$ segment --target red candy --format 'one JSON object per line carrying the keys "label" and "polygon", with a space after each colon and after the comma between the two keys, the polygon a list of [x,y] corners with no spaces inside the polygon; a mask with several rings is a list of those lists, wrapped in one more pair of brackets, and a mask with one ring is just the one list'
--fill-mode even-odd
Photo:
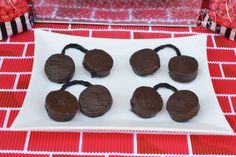
{"label": "red candy", "polygon": [[17,17],[23,15],[26,11],[27,13],[27,4],[26,0],[0,0],[0,22],[4,22],[9,21]]}
{"label": "red candy", "polygon": [[212,0],[211,2],[211,6],[209,14],[213,21],[221,25],[232,28],[236,28],[236,1],[234,0]]}

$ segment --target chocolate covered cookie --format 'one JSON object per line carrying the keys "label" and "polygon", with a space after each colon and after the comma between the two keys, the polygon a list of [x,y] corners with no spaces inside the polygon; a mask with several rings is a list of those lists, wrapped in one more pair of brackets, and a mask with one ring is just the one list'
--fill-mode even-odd
{"label": "chocolate covered cookie", "polygon": [[90,86],[80,93],[79,102],[80,109],[82,113],[89,117],[97,117],[102,115],[106,113],[110,108],[112,104],[112,98],[110,93],[108,89],[103,86],[99,85],[94,85]]}
{"label": "chocolate covered cookie", "polygon": [[171,44],[165,44],[167,45],[162,45],[154,49],[157,52],[167,47],[174,49],[177,55],[176,57],[171,58],[168,64],[169,72],[170,77],[174,80],[178,82],[183,82],[181,83],[189,82],[193,81],[196,78],[198,69],[198,63],[196,59],[190,56],[182,55],[181,54],[179,49],[175,46]]}
{"label": "chocolate covered cookie", "polygon": [[63,122],[71,120],[75,115],[78,109],[78,102],[76,98],[70,93],[66,91],[60,90],[56,91],[53,91],[49,93],[46,97],[45,104],[45,108],[49,117],[54,120],[59,122]]}
{"label": "chocolate covered cookie", "polygon": [[200,108],[199,101],[197,95],[191,91],[187,90],[180,90],[171,95],[167,102],[167,106],[166,107],[172,119],[178,122],[184,122],[189,120],[196,116]]}
{"label": "chocolate covered cookie", "polygon": [[178,56],[171,58],[168,65],[169,69],[169,74],[172,79],[179,82],[189,82],[195,79],[197,75],[198,67],[198,63],[196,59],[192,57],[188,56],[181,55],[183,56]]}
{"label": "chocolate covered cookie", "polygon": [[109,75],[111,69],[113,65],[113,60],[111,56],[109,54],[102,50],[98,49],[94,49],[87,52],[86,53],[84,57],[83,64],[84,68],[88,71],[89,71],[92,77],[104,77],[108,75]]}
{"label": "chocolate covered cookie", "polygon": [[132,67],[133,70],[137,75],[144,76],[152,74],[157,70],[160,68],[160,61],[159,56],[154,50],[150,49],[143,49],[134,53],[131,57],[129,62]]}
{"label": "chocolate covered cookie", "polygon": [[69,81],[73,76],[75,71],[75,65],[73,61],[69,56],[62,54],[55,54],[51,56],[47,59],[47,60],[44,67],[44,72],[45,70],[46,75],[50,81],[58,83],[65,83]]}
{"label": "chocolate covered cookie", "polygon": [[154,90],[154,89],[150,87],[143,86],[138,88],[137,88],[134,92],[132,97],[130,101],[131,107],[131,111],[137,115],[142,118],[149,118],[153,117],[161,110],[163,105],[163,101],[159,93]]}

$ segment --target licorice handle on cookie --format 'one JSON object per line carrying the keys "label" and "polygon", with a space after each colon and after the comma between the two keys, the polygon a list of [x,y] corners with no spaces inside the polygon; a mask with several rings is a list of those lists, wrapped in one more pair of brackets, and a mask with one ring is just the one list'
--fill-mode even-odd
{"label": "licorice handle on cookie", "polygon": [[185,83],[186,82],[190,82],[194,80],[196,78],[198,69],[198,63],[196,59],[190,56],[184,55],[182,55],[177,47],[171,44],[165,44],[167,45],[162,45],[154,49],[157,52],[167,47],[174,49],[176,52],[177,56],[171,58],[168,64],[169,72],[170,77],[174,80],[176,81]]}
{"label": "licorice handle on cookie", "polygon": [[196,94],[191,91],[187,90],[178,90],[173,86],[167,83],[159,83],[152,88],[146,86],[142,86],[136,89],[130,101],[131,107],[131,111],[141,118],[151,118],[155,116],[162,108],[163,104],[163,101],[160,94],[156,91],[160,88],[166,88],[171,90],[175,93],[173,94],[172,94],[168,100],[167,105],[166,107],[168,112],[172,119],[178,122],[183,122],[191,119],[195,116],[196,116],[198,112],[200,107],[198,98]]}
{"label": "licorice handle on cookie", "polygon": [[155,116],[160,111],[161,111],[163,105],[163,101],[160,94],[156,91],[161,87],[163,87],[168,88],[175,92],[178,90],[174,87],[166,83],[161,83],[153,87],[144,86],[138,87],[134,92],[132,97],[130,101],[131,107],[131,111],[137,115],[142,118],[151,118]]}
{"label": "licorice handle on cookie", "polygon": [[181,53],[179,49],[175,46],[171,44],[164,44],[166,45],[162,45],[154,49],[155,52],[158,52],[163,49],[167,47],[171,48],[175,50],[177,56],[181,56]]}
{"label": "licorice handle on cookie", "polygon": [[45,64],[44,70],[46,74],[46,75],[50,81],[58,83],[65,83],[69,81],[70,81],[74,74],[75,70],[75,66],[74,62],[70,56],[66,55],[65,54],[66,50],[70,48],[75,48],[86,54],[85,55],[83,60],[83,64],[84,68],[90,72],[92,77],[103,77],[108,76],[113,65],[113,60],[111,56],[109,54],[102,50],[98,49],[88,50],[84,48],[84,47],[80,45],[75,43],[72,43],[65,46],[62,51],[61,54],[54,54],[48,58]]}
{"label": "licorice handle on cookie", "polygon": [[113,65],[113,60],[111,56],[107,53],[104,51],[100,49],[96,49],[88,50],[81,46],[82,45],[74,44],[69,44],[63,49],[62,54],[64,51],[64,49],[73,48],[75,48],[85,53],[85,55],[83,61],[83,65],[86,70],[91,74],[91,77],[104,77],[110,74],[111,69]]}
{"label": "licorice handle on cookie", "polygon": [[45,103],[45,108],[49,117],[54,120],[59,122],[63,122],[71,120],[75,115],[78,109],[79,104],[78,103],[77,98],[69,92],[67,91],[65,91],[65,89],[74,84],[79,84],[87,87],[92,85],[88,82],[82,81],[76,81],[78,82],[74,82],[67,84],[63,85],[61,89],[60,90],[52,91],[46,96]]}
{"label": "licorice handle on cookie", "polygon": [[162,45],[154,49],[155,50],[145,48],[135,52],[131,57],[129,61],[132,68],[134,72],[138,75],[142,76],[146,76],[152,74],[157,70],[160,68],[160,59],[158,54],[156,53],[163,49],[167,47],[174,49],[176,52],[177,56],[170,59],[168,67],[169,67],[169,74],[172,79],[179,82],[189,82],[195,79],[197,74],[198,67],[198,63],[196,59],[192,57],[184,55],[181,55],[181,53],[179,49],[175,46],[171,44],[165,44],[167,45]]}
{"label": "licorice handle on cookie", "polygon": [[61,54],[54,54],[49,57],[46,62],[44,68],[46,75],[50,81],[58,83],[65,83],[71,80],[74,74],[75,70],[75,66],[74,62],[71,57],[65,54],[65,51],[70,48],[75,48],[85,53],[88,51],[88,50],[84,48],[80,45],[76,44],[69,44],[65,46],[62,51]]}
{"label": "licorice handle on cookie", "polygon": [[62,86],[60,90],[64,90],[71,86],[76,85],[82,85],[86,87],[88,87],[92,85],[91,83],[86,81],[80,80],[75,80],[68,82]]}
{"label": "licorice handle on cookie", "polygon": [[173,92],[177,92],[178,91],[177,88],[176,88],[173,86],[167,83],[160,83],[156,85],[152,88],[156,91],[160,88],[166,88],[172,90]]}
{"label": "licorice handle on cookie", "polygon": [[[153,50],[153,49],[146,48],[139,50],[132,54],[129,61],[132,68],[135,73],[140,76],[145,76],[150,75],[157,71],[160,67],[160,58],[158,54],[156,53],[160,50],[163,49],[163,46],[161,46],[157,48]],[[174,46],[172,46],[169,44],[167,45],[175,49],[177,53],[177,55],[181,55],[180,51]]]}
{"label": "licorice handle on cookie", "polygon": [[74,48],[79,50],[84,53],[88,52],[89,51],[82,46],[78,44],[74,43],[69,43],[71,44],[66,45],[63,49],[61,53],[61,54],[65,54],[65,52],[67,49]]}
{"label": "licorice handle on cookie", "polygon": [[83,65],[86,70],[91,73],[91,77],[104,77],[110,74],[111,69],[113,65],[113,60],[111,56],[103,50],[99,49],[95,49],[89,50],[86,49],[80,45],[76,44],[69,44],[63,49],[62,53],[66,49],[71,48],[75,48],[85,53],[85,55],[83,61]]}
{"label": "licorice handle on cookie", "polygon": [[196,116],[200,108],[198,96],[193,92],[189,90],[178,90],[174,87],[170,85],[167,83],[161,83],[153,87],[155,88],[153,89],[157,90],[160,88],[164,87],[170,89],[175,92],[169,97],[169,98],[167,102],[166,108],[169,114],[172,119],[178,122],[184,122],[189,120]]}
{"label": "licorice handle on cookie", "polygon": [[83,90],[80,94],[78,102],[79,102],[79,107],[81,112],[85,115],[89,117],[96,117],[101,116],[107,112],[110,108],[112,104],[112,97],[108,89],[105,87],[101,85],[93,85],[88,82],[78,80],[74,80],[70,82],[69,82],[62,86],[61,90],[63,90],[71,86],[78,84],[83,85],[88,88]]}

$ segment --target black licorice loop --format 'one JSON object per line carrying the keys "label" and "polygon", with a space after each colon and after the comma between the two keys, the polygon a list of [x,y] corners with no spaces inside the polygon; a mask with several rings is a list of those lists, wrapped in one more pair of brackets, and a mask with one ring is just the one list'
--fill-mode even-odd
{"label": "black licorice loop", "polygon": [[177,92],[178,90],[178,89],[171,85],[167,83],[160,83],[156,85],[152,88],[155,90],[159,90],[157,89],[162,88],[164,87],[173,91],[173,92]]}
{"label": "black licorice loop", "polygon": [[89,51],[80,45],[75,43],[71,43],[71,44],[66,45],[63,49],[61,53],[61,54],[65,55],[65,51],[70,48],[74,48],[79,50],[84,53],[88,52]]}
{"label": "black licorice loop", "polygon": [[165,44],[167,45],[162,45],[154,49],[154,51],[158,52],[163,49],[167,47],[174,49],[176,52],[177,56],[181,56],[181,53],[179,49],[175,46],[171,44]]}
{"label": "black licorice loop", "polygon": [[68,82],[62,86],[60,90],[64,90],[69,87],[75,85],[79,84],[80,85],[84,85],[82,86],[88,87],[92,85],[92,84],[86,81],[78,80],[75,80]]}

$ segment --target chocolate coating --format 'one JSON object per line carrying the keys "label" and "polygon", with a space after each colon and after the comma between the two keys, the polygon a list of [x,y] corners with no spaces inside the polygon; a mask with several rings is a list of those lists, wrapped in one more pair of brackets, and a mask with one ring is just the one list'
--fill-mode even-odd
{"label": "chocolate coating", "polygon": [[92,77],[104,77],[110,74],[110,71],[113,65],[113,60],[111,56],[109,54],[102,50],[98,49],[94,49],[87,52],[86,53],[83,61],[83,65],[86,70],[90,72]]}
{"label": "chocolate coating", "polygon": [[75,115],[78,109],[78,102],[76,98],[70,93],[66,91],[59,90],[57,91],[53,91],[49,93],[46,97],[45,104],[45,108],[47,112],[49,117],[54,120],[59,122],[63,122],[71,120]]}
{"label": "chocolate coating", "polygon": [[89,117],[97,117],[102,115],[106,113],[110,108],[112,104],[112,98],[110,93],[106,87],[99,85],[91,85],[83,91],[81,93],[79,99],[79,103],[80,109],[82,113]]}
{"label": "chocolate coating", "polygon": [[51,56],[50,56],[47,60],[45,64],[44,70],[46,74],[46,75],[50,81],[58,83],[65,83],[69,81],[73,77],[75,70],[75,65],[73,61],[69,56],[61,54],[55,54]]}
{"label": "chocolate coating", "polygon": [[182,55],[184,56],[178,56],[171,58],[170,62],[169,60],[169,66],[168,64],[169,70],[169,74],[172,79],[179,82],[189,82],[195,79],[197,75],[198,67],[198,63],[196,59],[192,57]]}
{"label": "chocolate coating", "polygon": [[167,102],[167,110],[169,113],[172,119],[178,122],[184,122],[191,119],[195,116],[196,116],[200,108],[199,102],[198,98],[196,94],[188,90],[180,90],[171,95]]}
{"label": "chocolate coating", "polygon": [[159,56],[154,50],[150,49],[143,49],[136,52],[131,56],[130,61],[130,65],[131,65],[133,70],[137,75],[144,76],[152,74],[157,70],[160,68],[160,60]]}
{"label": "chocolate coating", "polygon": [[137,115],[142,118],[149,118],[153,117],[161,110],[163,105],[163,101],[159,93],[154,90],[153,88],[149,87],[142,86],[142,87],[137,88],[133,94],[133,95],[130,101],[131,105],[131,110]]}

